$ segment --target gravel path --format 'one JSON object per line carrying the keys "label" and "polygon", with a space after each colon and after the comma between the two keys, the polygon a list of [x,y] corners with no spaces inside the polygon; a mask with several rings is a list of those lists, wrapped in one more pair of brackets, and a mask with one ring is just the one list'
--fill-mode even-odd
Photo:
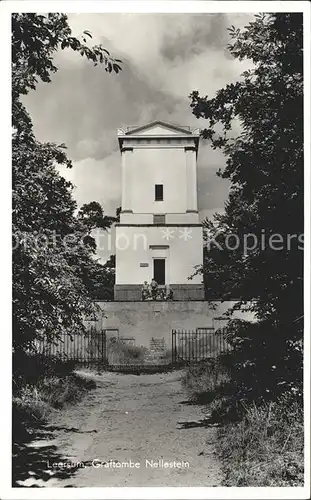
{"label": "gravel path", "polygon": [[97,388],[93,390],[79,403],[53,415],[46,429],[52,439],[47,439],[46,435],[28,445],[28,451],[36,452],[40,458],[42,465],[40,473],[31,471],[33,467],[29,465],[28,477],[19,482],[20,486],[58,487],[125,486],[219,486],[221,481],[220,469],[214,453],[215,434],[216,430],[206,422],[206,409],[200,406],[190,405],[180,382],[181,372],[173,372],[168,374],[130,375],[107,373],[101,375],[83,374],[96,379]]}

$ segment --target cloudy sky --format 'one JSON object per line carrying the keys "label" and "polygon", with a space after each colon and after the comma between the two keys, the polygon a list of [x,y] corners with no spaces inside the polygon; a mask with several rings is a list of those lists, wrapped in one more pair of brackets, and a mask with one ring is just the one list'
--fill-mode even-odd
{"label": "cloudy sky", "polygon": [[[59,71],[54,75],[50,84],[39,84],[36,90],[25,97],[24,101],[32,117],[38,140],[67,144],[68,154],[73,161],[74,169],[63,173],[76,185],[75,196],[79,204],[95,200],[102,204],[106,213],[113,214],[120,204],[121,188],[121,162],[115,130],[123,125],[139,125],[160,119],[183,125],[205,127],[205,120],[197,120],[191,113],[189,94],[193,89],[212,97],[217,90],[230,82],[236,81],[249,63],[232,59],[226,48],[228,41],[227,28],[232,25],[243,27],[251,20],[252,15],[244,14],[69,14],[68,19],[74,35],[79,36],[86,29],[92,33],[94,43],[102,43],[115,57],[123,60],[123,71],[117,75],[106,73],[101,66],[94,67],[91,63],[69,50],[60,51],[55,58]],[[225,164],[221,154],[212,150],[209,145],[201,141],[198,161],[199,205],[201,219],[217,211],[221,211],[228,193],[228,183],[216,176],[216,171]]]}

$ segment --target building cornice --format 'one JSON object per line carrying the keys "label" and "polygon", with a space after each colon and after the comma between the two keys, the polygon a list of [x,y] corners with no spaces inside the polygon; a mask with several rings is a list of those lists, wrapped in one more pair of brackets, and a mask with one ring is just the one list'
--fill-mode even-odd
{"label": "building cornice", "polygon": [[148,129],[148,128],[152,128],[156,126],[161,126],[167,129],[172,130],[172,133],[176,133],[176,131],[182,133],[183,135],[187,134],[191,134],[192,136],[201,134],[198,128],[186,126],[182,126],[160,120],[156,120],[141,126],[130,126],[119,128],[117,131],[118,135],[132,136],[138,132],[141,132]]}

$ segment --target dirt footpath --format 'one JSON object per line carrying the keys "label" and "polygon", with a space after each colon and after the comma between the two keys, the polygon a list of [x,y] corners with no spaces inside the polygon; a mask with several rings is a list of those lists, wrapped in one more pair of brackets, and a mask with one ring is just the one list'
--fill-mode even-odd
{"label": "dirt footpath", "polygon": [[[166,374],[137,375],[128,375],[109,373],[88,376],[96,379],[97,388],[91,391],[80,403],[54,415],[46,429],[52,432],[53,439],[37,441],[29,443],[41,456],[44,463],[40,478],[31,475],[20,483],[21,486],[66,487],[147,486],[219,486],[221,479],[219,465],[214,454],[215,429],[206,423],[206,407],[190,405],[180,382],[180,371]],[[48,453],[49,447],[52,451],[50,459]],[[121,463],[122,467],[116,466],[116,462]]]}

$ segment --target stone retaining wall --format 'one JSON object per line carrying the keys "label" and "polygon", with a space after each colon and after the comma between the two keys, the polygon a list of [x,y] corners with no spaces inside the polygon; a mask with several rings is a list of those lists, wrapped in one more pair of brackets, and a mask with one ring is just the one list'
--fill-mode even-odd
{"label": "stone retaining wall", "polygon": [[[101,309],[101,313],[97,321],[97,327],[105,329],[116,329],[121,337],[134,337],[136,345],[142,345],[150,348],[150,343],[152,338],[157,339],[164,338],[167,349],[171,348],[171,329],[191,329],[211,327],[213,324],[213,319],[223,315],[234,302],[182,301],[172,301],[148,301],[144,302],[122,301],[107,302],[103,301],[97,302]],[[246,319],[254,319],[250,313],[236,312],[234,316]],[[216,327],[220,327],[220,323],[215,320]]]}

